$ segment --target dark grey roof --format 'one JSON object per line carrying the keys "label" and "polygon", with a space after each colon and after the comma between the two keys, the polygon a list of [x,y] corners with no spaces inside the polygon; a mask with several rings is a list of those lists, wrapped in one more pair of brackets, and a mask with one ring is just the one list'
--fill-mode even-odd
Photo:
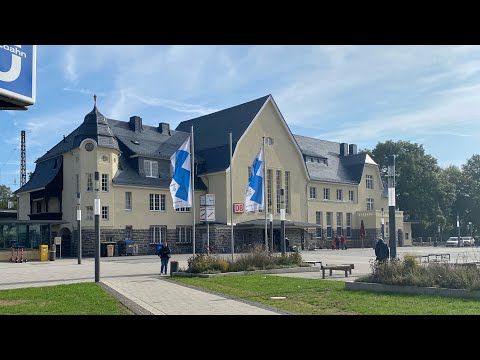
{"label": "dark grey roof", "polygon": [[56,158],[52,158],[41,162],[37,162],[35,170],[32,175],[28,182],[21,188],[15,191],[15,193],[29,192],[30,191],[44,188],[47,185],[53,180],[62,166],[62,156],[57,156]]}
{"label": "dark grey roof", "polygon": [[224,170],[229,167],[229,132],[232,131],[233,153],[235,150],[236,144],[270,96],[266,96],[223,110],[186,121],[181,122],[177,127],[176,130],[190,133],[192,124],[194,127],[194,134],[195,156],[200,155],[204,161],[198,170],[200,174],[209,173]]}
{"label": "dark grey roof", "polygon": [[110,128],[106,118],[99,112],[96,106],[91,112],[85,116],[84,121],[81,125],[36,161],[42,161],[62,154],[80,146],[81,142],[86,138],[90,138],[96,141],[99,147],[111,148],[118,149],[118,144],[111,129]]}
{"label": "dark grey roof", "polygon": [[309,176],[311,180],[350,184],[358,184],[361,180],[366,157],[366,154],[360,154],[340,156],[340,143],[334,142],[298,135],[293,135],[303,155],[328,159],[326,164],[306,161],[306,165]]}

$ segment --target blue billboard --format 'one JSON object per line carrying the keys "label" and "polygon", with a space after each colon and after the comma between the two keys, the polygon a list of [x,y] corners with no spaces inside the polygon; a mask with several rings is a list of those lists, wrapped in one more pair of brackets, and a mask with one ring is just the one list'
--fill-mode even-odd
{"label": "blue billboard", "polygon": [[36,95],[36,45],[0,45],[0,97],[15,104],[24,105],[30,105],[34,104]]}

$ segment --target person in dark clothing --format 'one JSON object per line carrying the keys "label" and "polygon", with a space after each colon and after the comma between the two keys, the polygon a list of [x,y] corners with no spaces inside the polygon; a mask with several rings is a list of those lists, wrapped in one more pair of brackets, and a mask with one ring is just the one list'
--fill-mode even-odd
{"label": "person in dark clothing", "polygon": [[382,262],[388,259],[389,255],[389,250],[388,246],[384,241],[382,238],[379,238],[376,244],[375,249],[376,260],[380,262]]}
{"label": "person in dark clothing", "polygon": [[285,247],[286,247],[285,251],[288,252],[290,251],[290,242],[288,238],[289,237],[285,237]]}
{"label": "person in dark clothing", "polygon": [[161,269],[160,274],[167,274],[167,268],[169,259],[171,255],[171,252],[167,242],[164,242],[159,252],[159,254],[161,261]]}

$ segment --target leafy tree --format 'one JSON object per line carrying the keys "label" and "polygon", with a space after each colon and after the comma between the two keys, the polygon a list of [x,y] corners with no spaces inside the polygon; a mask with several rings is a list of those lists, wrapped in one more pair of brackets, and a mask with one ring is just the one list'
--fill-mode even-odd
{"label": "leafy tree", "polygon": [[467,228],[468,222],[472,222],[474,228],[478,228],[480,219],[480,155],[474,154],[462,167],[461,186],[459,186],[456,204],[460,213],[462,232],[466,234],[470,232]]}
{"label": "leafy tree", "polygon": [[371,153],[373,158],[379,165],[381,174],[385,182],[388,169],[388,156],[395,155],[395,172],[396,206],[403,211],[411,219],[420,221],[412,226],[415,233],[425,237],[437,235],[438,224],[446,224],[447,220],[446,214],[450,212],[455,195],[447,181],[447,176],[442,175],[442,170],[438,165],[436,159],[426,153],[422,145],[404,141],[395,142],[389,140],[383,143],[378,143]]}
{"label": "leafy tree", "polygon": [[3,209],[7,209],[8,207],[8,202],[9,200],[12,196],[12,192],[10,188],[8,186],[4,185],[0,185],[0,208]]}

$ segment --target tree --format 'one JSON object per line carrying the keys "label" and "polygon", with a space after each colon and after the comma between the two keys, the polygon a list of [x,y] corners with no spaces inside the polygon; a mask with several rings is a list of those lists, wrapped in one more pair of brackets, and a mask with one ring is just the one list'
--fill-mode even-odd
{"label": "tree", "polygon": [[475,228],[478,228],[480,219],[480,155],[474,154],[462,167],[462,176],[459,178],[461,183],[458,189],[456,204],[458,208],[462,222],[462,229],[465,233],[467,231],[466,226],[471,221]]}
{"label": "tree", "polygon": [[[395,142],[389,140],[383,143],[378,143],[371,152],[373,159],[379,164],[381,176],[385,182],[388,169],[388,156],[395,155],[395,171],[396,205],[401,210],[411,219],[418,220],[420,224],[413,224],[413,229],[422,236],[429,236],[436,235],[439,224],[447,222],[445,212],[449,213],[453,200],[451,188],[447,181],[447,177],[442,175],[442,170],[438,165],[436,159],[426,153],[422,145],[404,141]],[[363,151],[368,153],[368,149]]]}
{"label": "tree", "polygon": [[12,196],[13,195],[11,190],[8,186],[4,185],[0,185],[0,208],[3,209],[7,209],[8,207],[8,202]]}

